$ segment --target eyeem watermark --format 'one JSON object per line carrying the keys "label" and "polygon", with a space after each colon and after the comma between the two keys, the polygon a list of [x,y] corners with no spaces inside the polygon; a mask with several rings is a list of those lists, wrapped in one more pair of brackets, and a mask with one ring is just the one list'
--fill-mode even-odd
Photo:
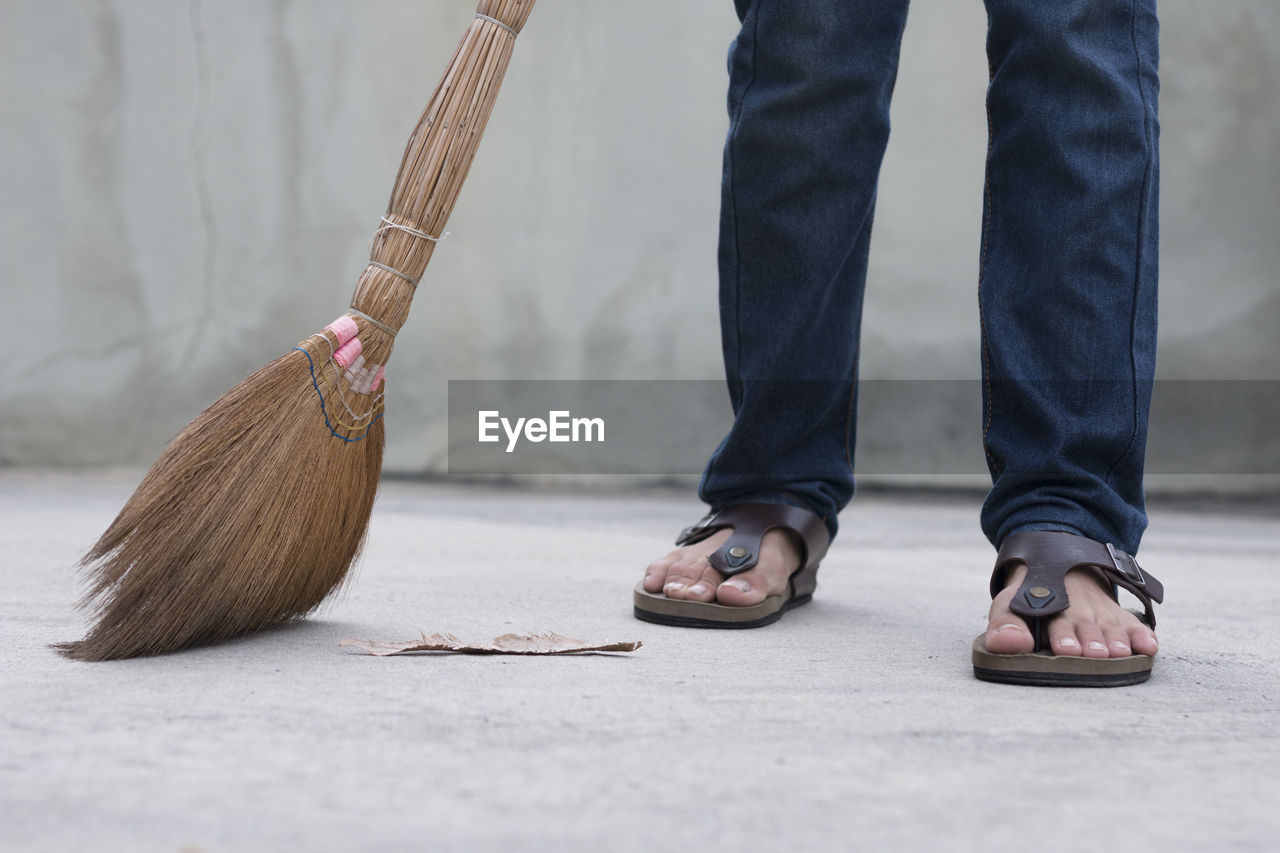
{"label": "eyeem watermark", "polygon": [[604,442],[605,423],[603,418],[573,417],[571,412],[566,410],[550,411],[547,418],[517,418],[514,423],[496,410],[483,410],[478,412],[478,429],[477,440],[482,443],[496,443],[502,440],[498,430],[504,433],[507,441],[505,453],[513,453],[521,438],[532,443],[547,441],[554,443],[583,443]]}
{"label": "eyeem watermark", "polygon": [[[448,387],[447,469],[451,476],[510,477],[573,474],[636,475],[662,477],[697,477],[733,425],[731,401],[723,380],[449,380]],[[1150,439],[1146,455],[1146,474],[1209,476],[1280,476],[1280,380],[1163,380],[1153,384]],[[892,476],[987,476],[987,462],[982,448],[983,382],[977,379],[863,380],[859,386],[856,460],[859,474]],[[824,472],[809,470],[810,457],[792,452],[788,443],[801,439],[810,425],[787,417],[787,405],[848,395],[848,380],[761,380],[756,384],[744,382],[741,392],[777,402],[782,450],[766,442],[750,444],[725,472],[771,482],[797,482],[821,477]],[[1029,380],[1037,393],[1084,399],[1107,380]],[[1017,399],[1025,390],[1012,383],[995,383],[988,388],[997,401]]]}

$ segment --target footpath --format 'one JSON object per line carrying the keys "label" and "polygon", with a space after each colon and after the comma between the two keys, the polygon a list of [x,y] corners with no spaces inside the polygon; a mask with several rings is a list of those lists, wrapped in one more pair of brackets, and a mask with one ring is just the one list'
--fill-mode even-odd
{"label": "footpath", "polygon": [[[630,591],[645,565],[702,511],[691,495],[673,491],[550,491],[445,483],[388,481],[379,497],[365,554],[344,593],[307,621],[234,642],[158,658],[99,664],[69,663],[47,647],[84,631],[74,564],[128,498],[138,474],[0,472],[0,851],[289,851],[1042,850],[1266,850],[1280,830],[1280,513],[1275,505],[1155,503],[1140,559],[1168,590],[1159,614],[1162,651],[1149,684],[1106,690],[1058,690],[991,685],[971,677],[968,646],[983,626],[992,551],[977,529],[979,496],[868,492],[857,496],[821,573],[815,601],[769,628],[744,632],[683,630],[637,622],[630,614]],[[379,659],[338,644],[346,638],[395,641],[443,631],[480,643],[505,633],[554,631],[590,642],[643,641],[632,654],[529,658],[434,654]]]}

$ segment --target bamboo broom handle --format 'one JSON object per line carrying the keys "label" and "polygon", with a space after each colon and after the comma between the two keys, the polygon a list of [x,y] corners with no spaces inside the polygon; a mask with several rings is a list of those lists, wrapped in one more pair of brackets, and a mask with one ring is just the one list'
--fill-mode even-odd
{"label": "bamboo broom handle", "polygon": [[[388,267],[415,281],[420,279],[433,253],[435,242],[402,229],[408,229],[440,238],[471,165],[512,55],[515,38],[526,22],[536,0],[481,0],[475,14],[408,142],[390,199],[387,213],[374,240],[370,260],[381,266],[368,266],[361,275],[350,306],[396,332],[405,323],[414,291],[412,283],[383,268]],[[389,355],[391,339],[371,328],[361,333],[377,340],[375,346]]]}

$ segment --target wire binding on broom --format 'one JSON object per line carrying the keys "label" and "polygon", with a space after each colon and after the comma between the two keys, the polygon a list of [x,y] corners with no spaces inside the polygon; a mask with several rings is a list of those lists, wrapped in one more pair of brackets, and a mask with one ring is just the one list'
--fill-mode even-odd
{"label": "wire binding on broom", "polygon": [[[383,215],[380,220],[383,224],[374,232],[369,241],[369,245],[371,252],[378,236],[387,231],[400,231],[435,244],[441,242],[449,236],[449,231],[439,236],[430,235],[424,231],[394,222]],[[392,267],[376,261],[370,260],[367,265],[390,273],[406,281],[416,289],[420,283],[420,279],[416,279],[406,273]]]}
{"label": "wire binding on broom", "polygon": [[[316,375],[314,360],[304,347],[294,347],[296,351],[301,352],[307,359],[313,387],[320,401],[321,412],[327,428],[332,436],[348,443],[354,443],[363,440],[368,433],[368,430],[384,416],[385,412],[378,412],[363,429],[361,433],[355,437],[349,437],[341,434],[335,428],[329,417],[328,409],[324,395],[320,388]],[[339,426],[347,426],[339,422]],[[354,427],[345,427],[352,430]]]}
{"label": "wire binding on broom", "polygon": [[[361,395],[368,395],[378,390],[383,381],[384,367],[380,365],[366,366],[361,352],[362,346],[353,322],[348,316],[333,323],[323,332],[313,336],[295,349],[307,357],[312,386],[319,397],[326,426],[331,435],[349,442],[361,440],[382,415],[385,392],[376,394],[372,399],[367,410],[358,414],[348,401],[343,388],[345,378],[350,389]],[[308,347],[317,340],[323,341],[330,353],[317,373],[318,353],[313,356]],[[355,423],[348,422],[331,402],[335,399]],[[330,333],[336,338],[337,345],[329,338]],[[341,434],[337,428],[345,429],[349,434]]]}
{"label": "wire binding on broom", "polygon": [[379,220],[384,224],[375,231],[370,243],[371,247],[374,240],[382,233],[386,231],[393,230],[401,231],[422,239],[435,243],[441,242],[450,236],[450,232],[447,231],[439,236],[434,236],[423,231],[400,224],[396,223],[384,216]]}
{"label": "wire binding on broom", "polygon": [[365,313],[353,307],[349,307],[348,313],[358,316],[393,338],[399,333],[396,330],[384,324]]}
{"label": "wire binding on broom", "polygon": [[392,274],[402,279],[407,282],[416,289],[419,285],[419,281],[414,279],[408,275],[387,265],[374,261],[369,261],[366,266],[377,268]]}
{"label": "wire binding on broom", "polygon": [[482,14],[477,14],[473,17],[477,19],[489,22],[495,24],[508,33],[514,38],[518,36],[517,30],[495,18]]}
{"label": "wire binding on broom", "polygon": [[[349,415],[358,421],[366,420],[383,400],[385,396],[385,391],[379,393],[372,399],[370,410],[362,415],[355,412],[347,401],[341,385],[341,380],[344,375],[340,364],[336,363],[335,356],[337,351],[332,343],[325,334],[319,334],[311,337],[322,339],[330,349],[328,362],[334,369],[333,385],[337,398]],[[384,374],[384,368],[377,365],[377,370],[371,377],[369,392],[376,390],[381,385]],[[357,389],[353,382],[352,387],[359,393],[368,393]]]}

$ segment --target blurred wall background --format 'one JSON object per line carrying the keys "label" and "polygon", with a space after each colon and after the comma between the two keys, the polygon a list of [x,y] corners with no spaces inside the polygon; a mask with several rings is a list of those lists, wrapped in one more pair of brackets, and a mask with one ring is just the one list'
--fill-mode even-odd
{"label": "blurred wall background", "polygon": [[[346,305],[389,190],[405,139],[475,7],[466,0],[0,0],[0,286],[3,290],[5,368],[0,374],[0,465],[149,465],[169,437],[236,381],[336,316]],[[387,470],[441,473],[445,466],[448,379],[715,379],[721,375],[716,314],[715,249],[727,47],[737,25],[729,0],[649,0],[645,3],[538,0],[444,246],[436,253],[390,367]],[[1280,5],[1272,0],[1164,0],[1161,378],[1246,390],[1209,414],[1200,398],[1159,397],[1152,437],[1169,484],[1224,490],[1274,488],[1280,467],[1275,381],[1280,379]],[[980,0],[915,0],[904,46],[890,149],[882,179],[864,329],[864,379],[958,380],[966,389],[979,377],[976,284],[984,154],[985,18]],[[905,420],[891,405],[863,400],[860,459],[892,474],[894,453],[962,459],[975,476],[981,471],[979,404],[944,394]]]}

